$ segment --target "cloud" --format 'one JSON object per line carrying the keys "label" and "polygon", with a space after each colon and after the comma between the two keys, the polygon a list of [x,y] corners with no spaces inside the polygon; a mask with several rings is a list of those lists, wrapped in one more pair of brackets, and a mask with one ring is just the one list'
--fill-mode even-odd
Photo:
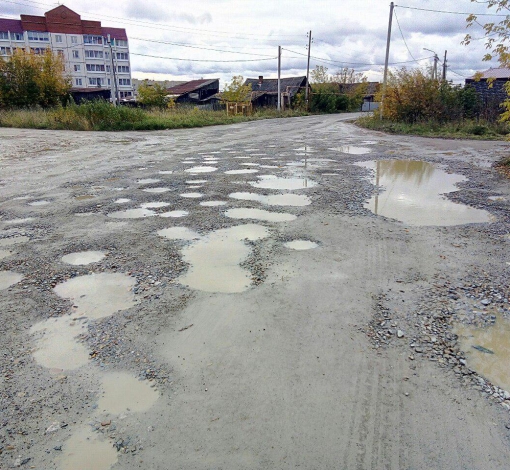
{"label": "cloud", "polygon": [[174,21],[183,22],[195,25],[211,23],[213,19],[211,13],[207,12],[197,15],[182,12],[170,11],[165,3],[159,4],[156,2],[148,2],[141,0],[132,0],[127,4],[126,11],[126,16],[132,18],[152,21],[156,22],[167,21]]}

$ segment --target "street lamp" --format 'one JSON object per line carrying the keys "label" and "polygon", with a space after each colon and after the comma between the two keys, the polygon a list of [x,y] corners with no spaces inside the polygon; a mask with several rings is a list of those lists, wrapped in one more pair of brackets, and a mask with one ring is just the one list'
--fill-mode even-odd
{"label": "street lamp", "polygon": [[422,49],[433,53],[434,55],[434,65],[432,71],[432,79],[437,79],[437,66],[439,59],[437,54],[435,51],[425,48]]}

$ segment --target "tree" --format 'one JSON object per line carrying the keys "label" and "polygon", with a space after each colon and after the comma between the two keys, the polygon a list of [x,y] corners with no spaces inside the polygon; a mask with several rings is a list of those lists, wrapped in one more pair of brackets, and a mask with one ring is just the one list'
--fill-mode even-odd
{"label": "tree", "polygon": [[310,76],[310,82],[316,84],[320,84],[329,83],[332,81],[332,77],[327,73],[328,71],[328,67],[322,66],[317,65],[314,70],[311,71]]}
{"label": "tree", "polygon": [[172,105],[174,101],[167,98],[167,92],[166,88],[162,85],[156,82],[154,84],[150,85],[146,79],[145,81],[141,83],[138,89],[138,100],[144,105],[150,107],[164,108],[173,106]]}
{"label": "tree", "polygon": [[333,76],[333,81],[337,83],[346,84],[351,84],[362,83],[367,82],[367,79],[362,72],[357,72],[353,69],[347,68],[349,67],[344,67],[336,72]]}
{"label": "tree", "polygon": [[224,89],[221,94],[222,101],[227,102],[247,102],[251,101],[251,96],[252,88],[251,84],[244,85],[244,78],[240,75],[236,76],[233,76],[230,83],[225,85]]}
{"label": "tree", "polygon": [[65,74],[63,58],[49,50],[42,54],[37,54],[17,48],[9,59],[0,60],[0,107],[26,107],[38,105],[45,107],[56,106],[69,96],[71,85],[70,78]]}

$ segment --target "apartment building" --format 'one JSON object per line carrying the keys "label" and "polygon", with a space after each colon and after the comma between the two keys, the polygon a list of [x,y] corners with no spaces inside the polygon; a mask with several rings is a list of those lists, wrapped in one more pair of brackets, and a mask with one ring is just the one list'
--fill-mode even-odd
{"label": "apartment building", "polygon": [[36,53],[41,53],[48,48],[64,56],[66,71],[72,79],[73,90],[82,92],[114,89],[120,99],[128,99],[134,96],[132,82],[128,38],[124,28],[103,27],[100,21],[82,20],[78,14],[63,4],[43,14],[45,16],[20,15],[20,20],[0,18],[0,58],[8,59],[16,48],[29,48]]}

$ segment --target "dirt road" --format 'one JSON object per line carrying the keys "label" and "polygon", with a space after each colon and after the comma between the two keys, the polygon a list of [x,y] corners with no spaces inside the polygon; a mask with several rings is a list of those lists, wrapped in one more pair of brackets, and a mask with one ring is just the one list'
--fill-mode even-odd
{"label": "dirt road", "polygon": [[[451,325],[504,322],[509,310],[510,185],[490,166],[508,152],[508,144],[388,136],[359,129],[340,115],[251,122],[238,125],[166,132],[85,133],[0,129],[0,369],[0,468],[77,469],[502,469],[510,462],[509,398],[504,387],[471,366],[471,351],[462,351]],[[409,206],[420,215],[415,219],[405,219]]]}

